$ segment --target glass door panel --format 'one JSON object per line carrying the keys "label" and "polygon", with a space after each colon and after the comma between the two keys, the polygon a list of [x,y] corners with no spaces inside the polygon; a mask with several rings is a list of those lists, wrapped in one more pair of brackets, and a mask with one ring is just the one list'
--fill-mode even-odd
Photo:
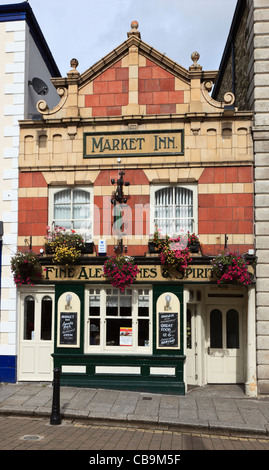
{"label": "glass door panel", "polygon": [[208,307],[208,356],[207,354],[208,383],[239,383],[244,381],[244,351],[242,338],[243,336],[242,307],[232,308],[222,306],[218,308]]}

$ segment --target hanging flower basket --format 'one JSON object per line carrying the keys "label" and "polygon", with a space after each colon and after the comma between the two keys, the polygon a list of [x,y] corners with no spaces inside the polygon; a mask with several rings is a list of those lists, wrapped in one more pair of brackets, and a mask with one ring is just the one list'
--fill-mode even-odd
{"label": "hanging flower basket", "polygon": [[134,264],[134,259],[130,257],[126,256],[121,256],[109,258],[104,264],[103,272],[104,270],[104,275],[111,284],[115,287],[119,288],[124,293],[125,288],[131,285],[136,279],[139,270],[136,264]]}
{"label": "hanging flower basket", "polygon": [[213,275],[217,276],[218,284],[233,283],[246,286],[250,284],[252,280],[252,276],[248,269],[248,264],[245,260],[243,256],[230,252],[221,254],[214,258],[211,263]]}
{"label": "hanging flower basket", "polygon": [[76,264],[81,257],[81,253],[85,251],[85,243],[83,237],[75,232],[75,230],[68,231],[64,227],[60,227],[56,226],[54,230],[50,229],[50,227],[47,227],[47,232],[45,244],[45,249],[46,253],[52,255],[52,259],[55,264],[64,265],[68,266],[69,265]]}
{"label": "hanging flower basket", "polygon": [[184,273],[188,265],[191,261],[190,252],[187,246],[187,241],[186,236],[182,235],[184,236],[179,236],[172,238],[167,237],[166,241],[163,246],[161,251],[160,258],[161,263],[167,266],[168,268],[175,269],[180,272]]}
{"label": "hanging flower basket", "polygon": [[75,247],[71,247],[64,245],[56,247],[52,258],[55,264],[67,266],[76,264],[80,258],[81,256],[81,251],[76,249]]}
{"label": "hanging flower basket", "polygon": [[180,249],[176,249],[176,243],[172,243],[172,244],[164,246],[162,250],[160,255],[160,259],[161,263],[169,268],[175,269],[180,272],[184,273],[186,268],[190,264],[191,260],[190,252],[188,248]]}
{"label": "hanging flower basket", "polygon": [[29,250],[25,252],[18,251],[16,255],[11,258],[11,270],[13,274],[15,285],[20,286],[24,284],[28,285],[32,285],[36,282],[41,280],[42,276],[42,267],[38,255],[33,252],[33,251]]}

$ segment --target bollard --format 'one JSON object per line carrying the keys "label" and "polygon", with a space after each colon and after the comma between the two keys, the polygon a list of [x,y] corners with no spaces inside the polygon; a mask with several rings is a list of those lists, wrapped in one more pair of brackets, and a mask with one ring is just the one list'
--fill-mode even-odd
{"label": "bollard", "polygon": [[51,412],[50,424],[52,425],[56,425],[61,424],[60,409],[60,368],[55,368],[54,370],[53,391],[52,414]]}

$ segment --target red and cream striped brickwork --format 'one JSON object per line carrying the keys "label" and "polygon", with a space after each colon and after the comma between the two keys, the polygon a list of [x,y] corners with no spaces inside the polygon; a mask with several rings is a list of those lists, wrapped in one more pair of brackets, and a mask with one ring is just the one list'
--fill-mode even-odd
{"label": "red and cream striped brickwork", "polygon": [[[212,167],[204,169],[198,181],[198,231],[204,246],[204,254],[213,255],[218,253],[224,247],[224,236],[228,236],[229,248],[242,253],[253,247],[253,184],[252,167],[233,166],[235,167]],[[43,247],[44,239],[48,222],[48,186],[42,172],[22,172],[20,176],[19,203],[19,225],[18,234],[20,243],[23,247],[25,238],[32,236],[33,247],[38,250]],[[143,170],[125,170],[125,181],[131,182],[128,191],[126,213],[124,214],[128,243],[128,255],[142,256],[147,250],[146,242],[150,231],[150,186],[148,178]],[[94,192],[93,235],[94,239],[111,235],[113,222],[111,199],[113,188],[111,184],[111,178],[117,178],[117,170],[101,170],[94,183]],[[109,253],[113,255],[113,242],[109,249]]]}

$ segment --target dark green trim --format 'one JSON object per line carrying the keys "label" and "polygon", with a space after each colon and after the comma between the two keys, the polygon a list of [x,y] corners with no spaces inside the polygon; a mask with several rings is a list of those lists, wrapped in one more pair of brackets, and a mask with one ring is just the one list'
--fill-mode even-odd
{"label": "dark green trim", "polygon": [[[85,315],[84,310],[84,296],[85,286],[84,284],[68,283],[60,283],[55,285],[55,331],[54,346],[54,350],[57,354],[59,352],[65,355],[69,355],[70,353],[75,355],[79,354],[83,354],[84,348],[84,319]],[[58,301],[61,295],[68,291],[73,292],[79,296],[81,304],[80,321],[80,329],[79,348],[61,348],[57,347],[58,317]]]}
{"label": "dark green trim", "polygon": [[[182,380],[184,363],[185,357],[168,355],[158,356],[98,355],[81,355],[70,354],[67,356],[63,354],[53,354],[55,367],[61,368],[63,365],[86,366],[86,373],[61,373],[60,385],[69,386],[112,389],[118,390],[141,391],[153,393],[161,393],[181,395],[185,395],[185,385]],[[135,366],[141,368],[141,374],[115,374],[105,373],[99,374],[95,373],[96,366],[114,366],[118,367],[123,366]],[[175,367],[175,375],[172,376],[150,375],[150,367]]]}
{"label": "dark green trim", "polygon": [[[162,355],[164,354],[174,356],[179,356],[183,357],[184,349],[184,335],[183,308],[183,285],[178,283],[179,284],[162,284],[164,283],[157,284],[157,283],[153,285],[153,355]],[[156,344],[157,330],[157,326],[156,307],[159,296],[166,292],[170,292],[174,294],[178,297],[180,304],[179,320],[180,334],[180,349],[172,350],[167,350],[157,349]]]}
{"label": "dark green trim", "polygon": [[[55,342],[54,367],[59,367],[62,371],[62,366],[85,366],[85,372],[81,373],[61,373],[61,384],[68,386],[115,389],[122,390],[143,391],[153,393],[163,393],[181,395],[185,395],[184,371],[185,357],[183,353],[184,349],[183,294],[183,285],[162,284],[153,286],[153,319],[152,323],[153,351],[153,355],[109,354],[84,354],[84,285],[73,284],[57,284],[55,288],[56,319],[57,319],[57,307],[59,297],[65,292],[69,291],[73,291],[80,297],[81,303],[81,327],[80,348],[76,349],[70,348],[57,348]],[[156,302],[160,294],[168,291],[174,293],[179,298],[180,304],[179,320],[180,324],[180,349],[174,350],[165,350],[156,348]],[[119,367],[123,366],[140,368],[140,374],[130,373],[96,373],[96,366],[109,366]],[[175,368],[175,375],[170,375],[161,374],[155,375],[150,373],[150,369],[155,367],[166,368]],[[57,320],[55,321],[55,335],[57,335]]]}

